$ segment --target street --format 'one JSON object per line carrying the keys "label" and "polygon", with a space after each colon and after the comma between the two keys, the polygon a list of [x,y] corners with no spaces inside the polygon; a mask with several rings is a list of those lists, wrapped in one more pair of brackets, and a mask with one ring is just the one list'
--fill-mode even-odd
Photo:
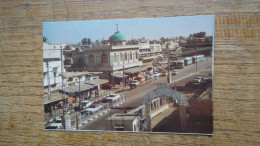
{"label": "street", "polygon": [[[167,83],[167,78],[165,77],[158,77],[156,78],[151,80],[146,83],[143,84],[134,89],[125,91],[126,93],[126,102],[121,105],[116,108],[118,109],[113,109],[109,112],[90,122],[85,125],[82,125],[82,127],[80,127],[80,130],[106,130],[105,127],[105,121],[109,116],[114,114],[117,113],[121,113],[135,108],[141,105],[143,100],[143,98],[146,94],[155,89],[156,89],[158,84]],[[210,58],[205,58],[205,60],[206,61],[197,63],[197,74],[196,71],[196,64],[192,64],[183,68],[178,70],[178,75],[175,75],[171,76],[172,85],[178,86],[182,86],[186,84],[188,82],[199,76],[203,77],[212,78],[210,74],[212,73],[212,59]],[[120,95],[122,96],[123,94],[121,91]]]}

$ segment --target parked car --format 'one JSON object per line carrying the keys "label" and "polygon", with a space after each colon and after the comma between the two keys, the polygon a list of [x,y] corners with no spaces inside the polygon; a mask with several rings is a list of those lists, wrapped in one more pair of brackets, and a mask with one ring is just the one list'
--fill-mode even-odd
{"label": "parked car", "polygon": [[94,113],[101,109],[103,107],[100,105],[93,105],[88,108],[82,111],[82,112],[93,113]]}
{"label": "parked car", "polygon": [[168,72],[167,71],[163,71],[161,75],[164,77],[168,75]]}
{"label": "parked car", "polygon": [[140,81],[136,80],[131,80],[130,82],[130,86],[138,86],[140,83]]}
{"label": "parked car", "polygon": [[153,78],[153,76],[147,75],[145,76],[146,80],[149,80]]}
{"label": "parked car", "polygon": [[102,87],[102,89],[109,90],[111,90],[112,86],[111,84],[103,84]]}
{"label": "parked car", "polygon": [[198,77],[193,80],[194,83],[198,83],[202,82],[203,78],[202,77]]}
{"label": "parked car", "polygon": [[178,74],[178,70],[173,70],[172,75],[177,75]]}
{"label": "parked car", "polygon": [[157,77],[161,76],[161,73],[155,72],[154,71],[154,76]]}
{"label": "parked car", "polygon": [[120,95],[116,94],[110,94],[106,99],[106,100],[115,101],[119,99],[120,97]]}
{"label": "parked car", "polygon": [[87,108],[88,107],[92,105],[90,104],[94,103],[87,100],[84,100],[82,101],[81,102],[83,109]]}
{"label": "parked car", "polygon": [[205,78],[201,81],[204,83],[212,83],[212,79],[206,78]]}

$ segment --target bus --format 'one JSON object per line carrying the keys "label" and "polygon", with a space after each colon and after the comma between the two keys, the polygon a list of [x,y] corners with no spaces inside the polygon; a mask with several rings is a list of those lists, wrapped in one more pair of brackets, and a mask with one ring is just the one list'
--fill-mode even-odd
{"label": "bus", "polygon": [[198,56],[193,56],[192,59],[192,63],[194,63],[204,61],[205,57],[204,59],[204,55],[196,55]]}
{"label": "bus", "polygon": [[186,57],[184,60],[185,66],[192,64],[192,57]]}
{"label": "bus", "polygon": [[177,70],[178,69],[180,69],[184,68],[184,60],[179,60],[176,65]]}

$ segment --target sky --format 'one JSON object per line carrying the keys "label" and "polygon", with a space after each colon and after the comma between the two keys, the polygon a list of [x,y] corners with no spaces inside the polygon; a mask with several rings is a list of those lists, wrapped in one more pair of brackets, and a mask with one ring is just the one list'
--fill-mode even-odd
{"label": "sky", "polygon": [[101,40],[103,39],[108,40],[110,36],[116,32],[117,28],[116,24],[118,24],[118,29],[120,33],[124,34],[127,40],[138,39],[144,37],[150,40],[158,40],[162,37],[166,38],[177,37],[181,36],[188,37],[190,34],[205,31],[207,36],[213,36],[214,32],[214,15],[203,15],[199,16],[193,16],[173,17],[151,18],[129,19],[100,20],[86,21],[77,21],[55,22],[43,22],[43,36],[47,37],[49,44],[59,44],[63,43],[68,44],[76,44],[80,42],[84,38],[90,38],[94,43],[96,39],[97,40]]}

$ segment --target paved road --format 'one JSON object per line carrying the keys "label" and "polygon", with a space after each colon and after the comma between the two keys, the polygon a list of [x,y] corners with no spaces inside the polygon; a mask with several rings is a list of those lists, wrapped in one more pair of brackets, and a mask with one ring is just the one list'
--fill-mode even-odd
{"label": "paved road", "polygon": [[[145,84],[141,85],[136,88],[132,90],[126,91],[126,102],[119,107],[123,109],[119,109],[113,110],[111,112],[112,115],[116,113],[121,113],[128,109],[125,108],[133,107],[134,108],[140,106],[142,103],[143,97],[148,93],[154,89],[156,89],[158,84],[167,83],[166,77],[156,79]],[[210,78],[209,73],[211,73],[211,67],[212,63],[211,58],[207,59],[203,62],[199,62],[197,65],[197,70],[198,74],[194,74],[196,73],[196,64],[189,65],[182,69],[178,69],[179,73],[180,74],[172,76],[172,82],[178,80],[178,82],[174,82],[174,84],[178,85],[182,85],[193,79],[198,76],[206,77]],[[81,127],[80,130],[106,130],[105,127],[105,119],[110,116],[110,111],[102,116],[88,124]],[[178,79],[183,79],[181,80]]]}

